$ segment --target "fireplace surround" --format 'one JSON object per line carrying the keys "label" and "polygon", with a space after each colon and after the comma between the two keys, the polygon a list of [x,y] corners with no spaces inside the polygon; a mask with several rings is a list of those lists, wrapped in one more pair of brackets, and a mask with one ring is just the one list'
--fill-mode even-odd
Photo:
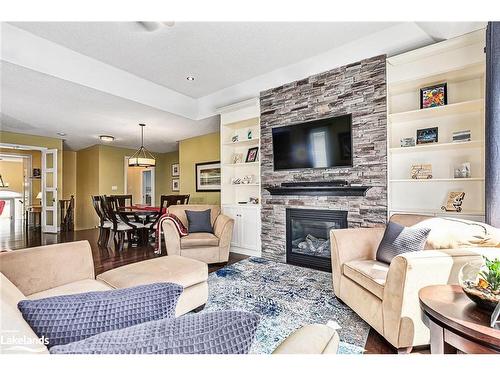
{"label": "fireplace surround", "polygon": [[308,267],[331,272],[331,253],[330,248],[329,233],[331,229],[338,229],[347,228],[347,211],[332,210],[304,209],[286,208],[286,262],[295,265]]}
{"label": "fireplace surround", "polygon": [[[263,257],[277,262],[287,262],[286,241],[286,209],[293,208],[297,209],[338,210],[347,212],[347,224],[348,228],[381,226],[387,222],[387,168],[386,93],[386,56],[376,56],[261,92],[260,97],[260,116],[261,215],[261,245]],[[273,149],[272,128],[301,123],[310,120],[343,115],[352,114],[352,141],[353,163],[352,167],[292,170],[275,170],[273,163]],[[333,180],[342,180],[346,182],[347,187],[326,187],[327,192],[320,193],[319,189],[309,189],[308,183],[329,182]],[[297,183],[305,185],[298,189]]]}

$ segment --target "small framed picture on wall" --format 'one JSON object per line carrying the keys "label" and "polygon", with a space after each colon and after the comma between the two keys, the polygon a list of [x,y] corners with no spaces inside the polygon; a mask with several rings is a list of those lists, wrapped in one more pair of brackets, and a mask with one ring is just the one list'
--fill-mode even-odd
{"label": "small framed picture on wall", "polygon": [[180,191],[180,180],[178,179],[173,179],[172,182],[172,191]]}
{"label": "small framed picture on wall", "polygon": [[180,174],[180,170],[179,165],[177,162],[176,164],[172,164],[172,176],[175,177],[179,176]]}

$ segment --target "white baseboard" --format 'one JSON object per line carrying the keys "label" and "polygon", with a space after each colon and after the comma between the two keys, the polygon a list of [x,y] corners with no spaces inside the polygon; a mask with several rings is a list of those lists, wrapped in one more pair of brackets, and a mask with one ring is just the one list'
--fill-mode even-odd
{"label": "white baseboard", "polygon": [[235,253],[244,255],[257,257],[261,257],[261,251],[259,250],[248,249],[239,247],[231,246],[230,251],[231,253]]}

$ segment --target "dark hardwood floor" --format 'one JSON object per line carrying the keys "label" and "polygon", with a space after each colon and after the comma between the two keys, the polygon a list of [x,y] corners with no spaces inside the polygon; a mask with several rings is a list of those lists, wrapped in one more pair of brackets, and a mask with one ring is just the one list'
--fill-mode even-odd
{"label": "dark hardwood floor", "polygon": [[[14,232],[0,231],[0,249],[10,251],[30,247],[83,240],[88,240],[91,246],[93,254],[95,273],[99,274],[111,269],[124,265],[148,259],[159,257],[154,252],[154,247],[151,245],[139,246],[126,246],[122,252],[115,251],[114,246],[106,247],[97,246],[98,230],[94,229],[54,234],[43,234],[38,230],[31,229],[26,232],[22,229]],[[395,349],[380,335],[375,330],[371,329],[365,346],[365,354],[396,354]],[[231,253],[229,259],[228,264],[234,263],[246,258],[248,256]],[[209,272],[213,272],[223,267],[225,264],[209,265]],[[419,350],[415,353],[422,353],[427,352]]]}

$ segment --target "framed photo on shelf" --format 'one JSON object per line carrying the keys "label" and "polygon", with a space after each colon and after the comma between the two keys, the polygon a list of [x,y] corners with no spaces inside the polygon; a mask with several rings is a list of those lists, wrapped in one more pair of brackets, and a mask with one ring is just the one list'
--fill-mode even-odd
{"label": "framed photo on shelf", "polygon": [[420,89],[420,109],[423,109],[435,107],[447,105],[447,83],[441,83],[436,85],[425,87]]}
{"label": "framed photo on shelf", "polygon": [[420,144],[437,143],[438,141],[438,127],[431,127],[433,128],[417,129],[417,136],[416,145]]}
{"label": "framed photo on shelf", "polygon": [[172,176],[175,177],[179,176],[180,174],[180,168],[178,163],[174,164],[172,164]]}
{"label": "framed photo on shelf", "polygon": [[249,148],[247,153],[246,160],[245,162],[249,163],[250,162],[254,162],[257,160],[257,156],[259,147],[252,147],[254,148]]}
{"label": "framed photo on shelf", "polygon": [[195,170],[196,192],[217,192],[221,190],[221,168],[220,161],[212,161],[214,162],[195,163]]}
{"label": "framed photo on shelf", "polygon": [[180,180],[178,179],[172,179],[172,191],[180,191]]}

